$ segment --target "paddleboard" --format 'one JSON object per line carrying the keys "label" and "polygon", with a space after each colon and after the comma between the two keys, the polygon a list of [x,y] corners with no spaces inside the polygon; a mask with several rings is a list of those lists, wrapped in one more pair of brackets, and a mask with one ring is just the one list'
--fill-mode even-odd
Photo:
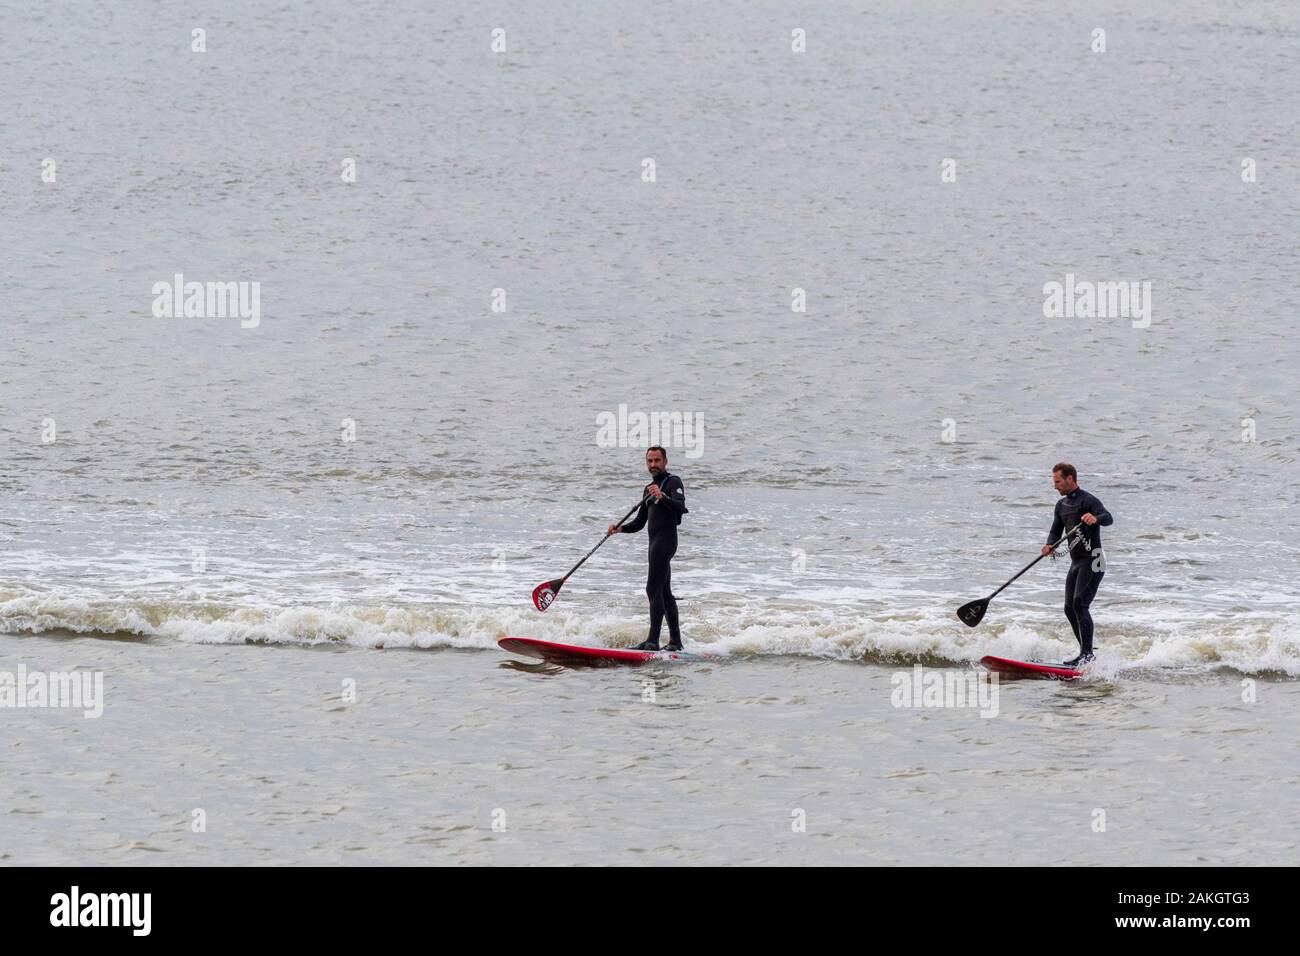
{"label": "paddleboard", "polygon": [[712,656],[682,651],[662,651],[658,652],[564,644],[528,638],[506,637],[498,641],[500,647],[508,651],[554,663],[599,665],[620,664],[639,664],[654,661],[681,661],[685,662],[704,660]]}
{"label": "paddleboard", "polygon": [[1010,677],[1019,677],[1067,680],[1083,677],[1084,671],[1058,664],[1020,661],[992,656],[985,656],[980,659],[980,663],[989,670]]}

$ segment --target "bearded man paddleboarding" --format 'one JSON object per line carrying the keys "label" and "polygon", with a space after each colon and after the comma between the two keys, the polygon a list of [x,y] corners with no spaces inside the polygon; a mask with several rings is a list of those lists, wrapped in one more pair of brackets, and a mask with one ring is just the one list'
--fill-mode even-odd
{"label": "bearded man paddleboarding", "polygon": [[671,561],[678,547],[677,529],[683,514],[687,513],[683,483],[680,478],[668,472],[666,451],[660,446],[651,446],[646,453],[646,465],[653,481],[644,488],[646,499],[631,522],[621,525],[609,525],[607,534],[633,533],[648,525],[649,553],[649,566],[646,591],[650,604],[650,626],[648,639],[634,649],[639,650],[658,651],[662,621],[667,618],[670,638],[666,651],[682,650],[677,605],[671,590]]}

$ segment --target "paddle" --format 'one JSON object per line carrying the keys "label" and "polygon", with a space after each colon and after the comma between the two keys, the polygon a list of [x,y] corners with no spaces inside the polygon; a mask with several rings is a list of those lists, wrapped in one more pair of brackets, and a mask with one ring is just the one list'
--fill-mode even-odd
{"label": "paddle", "polygon": [[[539,585],[532,591],[532,600],[538,611],[543,612],[553,603],[564,583],[610,536],[609,532],[568,572],[561,578],[552,580]],[[642,500],[625,514],[615,525],[620,525],[652,497],[648,493]]]}
{"label": "paddle", "polygon": [[[1040,561],[1045,555],[1041,555],[1028,564],[1019,572],[986,598],[967,603],[957,610],[957,615],[968,627],[975,627],[980,623],[987,609],[988,604],[994,597]],[[1077,524],[1050,546],[1054,550],[1079,528],[1081,524]]]}

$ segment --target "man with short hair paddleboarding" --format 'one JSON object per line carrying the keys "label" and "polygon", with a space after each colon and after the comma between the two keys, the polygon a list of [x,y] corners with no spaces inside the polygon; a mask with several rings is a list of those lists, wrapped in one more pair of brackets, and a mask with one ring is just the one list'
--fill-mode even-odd
{"label": "man with short hair paddleboarding", "polygon": [[1041,555],[1055,554],[1052,545],[1060,539],[1065,529],[1078,527],[1068,542],[1071,565],[1066,577],[1065,612],[1080,646],[1080,653],[1074,659],[1064,662],[1064,666],[1075,667],[1093,660],[1093,622],[1090,612],[1090,606],[1104,575],[1104,554],[1101,548],[1100,527],[1112,525],[1114,519],[1097,497],[1078,487],[1077,470],[1067,462],[1060,462],[1053,467],[1053,486],[1061,496],[1055,506],[1054,519]]}
{"label": "man with short hair paddleboarding", "polygon": [[646,451],[646,466],[653,480],[645,489],[646,500],[642,502],[635,517],[629,524],[608,526],[608,534],[635,533],[648,524],[649,566],[646,591],[650,604],[650,627],[648,639],[634,649],[658,652],[662,620],[667,617],[670,639],[666,650],[682,650],[677,605],[671,590],[670,562],[677,549],[677,528],[684,513],[688,513],[685,503],[684,487],[681,479],[667,471],[666,451],[661,446],[653,446]]}

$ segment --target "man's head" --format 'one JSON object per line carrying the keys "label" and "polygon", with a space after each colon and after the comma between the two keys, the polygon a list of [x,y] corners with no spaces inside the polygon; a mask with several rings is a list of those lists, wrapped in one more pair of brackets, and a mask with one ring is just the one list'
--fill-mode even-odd
{"label": "man's head", "polygon": [[1053,468],[1052,476],[1054,488],[1062,495],[1069,494],[1078,488],[1077,477],[1077,471],[1074,466],[1066,462],[1059,462]]}
{"label": "man's head", "polygon": [[660,446],[653,446],[647,449],[646,456],[646,466],[651,475],[657,477],[666,470],[667,458],[666,452],[664,448]]}

